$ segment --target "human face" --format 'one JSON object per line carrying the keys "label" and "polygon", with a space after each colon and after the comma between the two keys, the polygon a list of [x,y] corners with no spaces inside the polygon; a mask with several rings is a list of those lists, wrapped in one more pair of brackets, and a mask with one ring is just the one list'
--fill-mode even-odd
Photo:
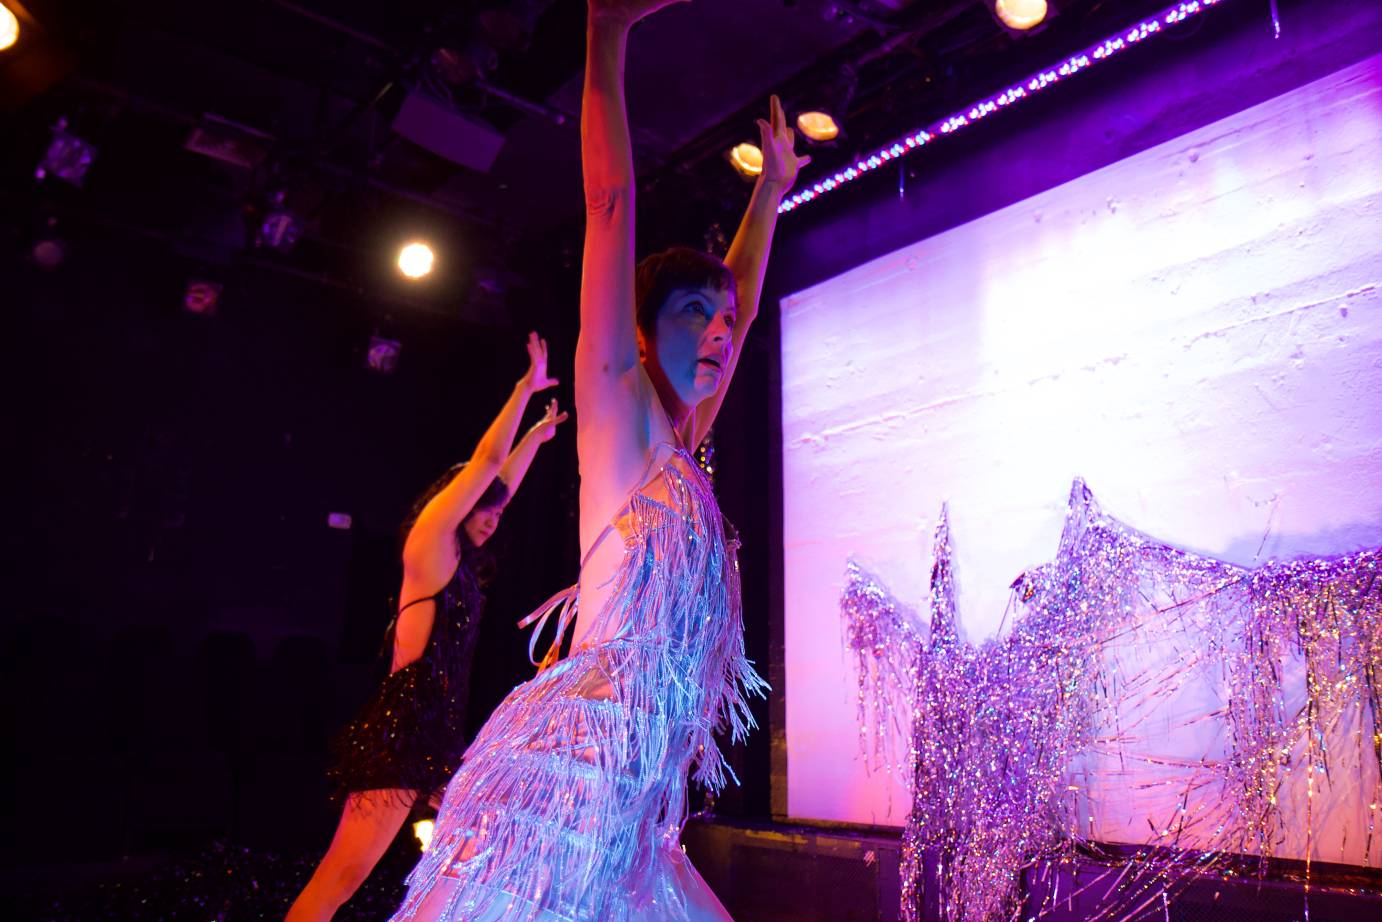
{"label": "human face", "polygon": [[492,535],[496,529],[502,512],[502,507],[475,508],[465,519],[462,526],[470,542],[477,548],[483,545]]}
{"label": "human face", "polygon": [[660,372],[686,407],[693,407],[716,392],[722,382],[732,354],[736,308],[733,290],[710,288],[675,289],[665,301],[657,316],[653,351]]}

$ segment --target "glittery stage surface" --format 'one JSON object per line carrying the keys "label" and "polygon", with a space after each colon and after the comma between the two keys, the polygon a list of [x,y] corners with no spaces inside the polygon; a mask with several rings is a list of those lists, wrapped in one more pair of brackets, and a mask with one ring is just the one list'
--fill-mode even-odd
{"label": "glittery stage surface", "polygon": [[1163,918],[1166,892],[1201,873],[1243,874],[1284,851],[1305,856],[1307,919],[1309,860],[1342,860],[1311,841],[1324,814],[1359,843],[1369,867],[1382,860],[1382,843],[1374,834],[1382,776],[1382,551],[1277,563],[1247,569],[1171,547],[1139,533],[1103,512],[1084,483],[1075,482],[1057,557],[1014,581],[1007,632],[977,647],[963,641],[957,615],[946,514],[937,526],[928,626],[889,594],[881,581],[851,561],[842,606],[846,641],[857,660],[861,745],[873,769],[905,772],[912,801],[903,839],[903,918],[917,919],[923,896],[951,921],[1042,917],[1073,895],[1047,886],[1034,905],[1019,901],[1020,874],[1051,876],[1078,856],[1097,858],[1109,842],[1135,847],[1097,881],[1100,919]]}
{"label": "glittery stage surface", "polygon": [[[220,840],[189,853],[152,859],[124,859],[103,870],[79,866],[9,884],[3,917],[10,922],[234,922],[280,922],[313,873],[320,858],[320,849],[287,852],[257,849]],[[392,911],[404,893],[402,881],[418,854],[417,842],[407,830],[394,841],[371,876],[335,916],[336,922],[378,922]]]}

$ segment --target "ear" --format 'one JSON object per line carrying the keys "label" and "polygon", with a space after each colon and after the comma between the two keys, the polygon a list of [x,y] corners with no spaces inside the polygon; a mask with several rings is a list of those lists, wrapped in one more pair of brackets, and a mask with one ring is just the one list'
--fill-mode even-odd
{"label": "ear", "polygon": [[636,339],[638,351],[638,355],[640,362],[646,362],[649,350],[649,345],[648,340],[641,328],[636,328]]}

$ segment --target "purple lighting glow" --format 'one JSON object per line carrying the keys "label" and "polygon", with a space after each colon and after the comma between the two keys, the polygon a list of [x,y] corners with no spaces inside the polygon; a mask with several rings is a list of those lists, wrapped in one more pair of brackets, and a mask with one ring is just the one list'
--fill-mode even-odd
{"label": "purple lighting glow", "polygon": [[396,369],[401,352],[401,343],[374,334],[370,341],[366,357],[366,366],[369,370],[383,374],[390,374]]}
{"label": "purple lighting glow", "polygon": [[1082,71],[1217,5],[1224,0],[1190,0],[1175,5],[1077,53],[1059,64],[1039,72],[982,101],[916,132],[861,159],[852,167],[836,172],[833,176],[817,182],[784,200],[779,207],[779,213],[789,212],[854,180],[858,177],[931,142],[939,135],[948,135]]}

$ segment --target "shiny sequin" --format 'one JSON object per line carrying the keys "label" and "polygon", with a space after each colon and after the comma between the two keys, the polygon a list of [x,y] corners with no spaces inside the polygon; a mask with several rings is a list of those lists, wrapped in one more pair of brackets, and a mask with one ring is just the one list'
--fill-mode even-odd
{"label": "shiny sequin", "polygon": [[[462,557],[451,580],[435,598],[436,612],[428,642],[419,659],[385,677],[377,693],[334,741],[334,764],[328,773],[337,797],[368,790],[405,792],[409,800],[416,791],[427,797],[441,790],[458,767],[465,748],[465,726],[470,676],[484,599],[471,559],[476,552],[470,548]],[[392,630],[383,655],[387,662],[391,657]]]}

